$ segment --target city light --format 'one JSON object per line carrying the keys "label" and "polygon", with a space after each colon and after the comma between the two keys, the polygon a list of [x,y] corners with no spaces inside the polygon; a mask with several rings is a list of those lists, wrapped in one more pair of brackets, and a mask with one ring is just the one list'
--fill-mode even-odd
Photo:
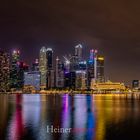
{"label": "city light", "polygon": [[102,57],[98,57],[98,60],[104,60],[104,58]]}

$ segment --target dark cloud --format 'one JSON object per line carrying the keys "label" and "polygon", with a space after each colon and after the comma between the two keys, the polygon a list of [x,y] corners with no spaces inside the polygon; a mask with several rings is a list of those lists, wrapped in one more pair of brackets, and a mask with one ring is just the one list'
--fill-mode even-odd
{"label": "dark cloud", "polygon": [[[24,59],[29,62],[33,61],[34,58],[38,57],[38,52],[41,46],[44,45],[52,46],[56,54],[59,55],[72,52],[74,46],[78,43],[82,43],[87,54],[90,48],[97,48],[99,52],[105,55],[106,61],[106,70],[107,76],[116,81],[130,81],[133,79],[140,79],[139,70],[140,72],[140,67],[139,63],[140,57],[140,17],[139,19],[140,11],[140,2],[137,0],[132,1],[128,0],[119,0],[115,1],[109,0],[68,0],[70,1],[62,0],[19,0],[5,0],[0,3],[0,44],[1,48],[5,48],[7,50],[11,50],[14,46],[18,46],[21,50]],[[30,54],[32,51],[32,55]]]}

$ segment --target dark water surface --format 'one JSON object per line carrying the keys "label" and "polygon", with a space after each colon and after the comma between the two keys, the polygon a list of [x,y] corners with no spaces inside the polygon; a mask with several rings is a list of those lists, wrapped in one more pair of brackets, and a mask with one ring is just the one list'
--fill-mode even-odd
{"label": "dark water surface", "polygon": [[[0,95],[0,140],[63,140],[131,140],[140,140],[140,95],[134,95],[133,96],[127,95],[75,95],[71,96],[66,94],[67,95],[42,95],[38,94],[34,95],[25,94],[21,95],[16,94],[14,95],[8,95]],[[60,133],[57,132],[55,133],[51,131],[50,127],[57,128],[69,128],[70,132]]]}

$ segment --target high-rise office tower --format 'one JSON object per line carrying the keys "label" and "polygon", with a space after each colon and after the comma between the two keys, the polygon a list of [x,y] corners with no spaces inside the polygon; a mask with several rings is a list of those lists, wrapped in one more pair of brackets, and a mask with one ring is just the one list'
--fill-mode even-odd
{"label": "high-rise office tower", "polygon": [[18,62],[17,67],[17,73],[18,79],[17,84],[17,88],[21,89],[22,87],[23,89],[24,83],[24,72],[28,72],[29,68],[29,66],[24,62]]}
{"label": "high-rise office tower", "polygon": [[47,73],[47,88],[50,89],[54,88],[55,84],[55,82],[54,84],[55,80],[54,77],[55,79],[55,74],[53,68],[52,70],[48,70]]}
{"label": "high-rise office tower", "polygon": [[96,73],[97,69],[96,71],[97,67],[96,65],[98,64],[96,64],[97,50],[95,50],[91,49],[90,52],[90,56],[88,61],[87,62],[87,77],[88,81],[87,79],[87,86],[89,90],[90,88],[91,82],[94,78],[95,81],[96,77]]}
{"label": "high-rise office tower", "polygon": [[104,78],[105,80],[104,75],[104,57],[102,56],[97,56],[97,61],[96,59],[97,66],[96,64],[97,68],[97,80],[96,78],[97,82],[104,82]]}
{"label": "high-rise office tower", "polygon": [[83,48],[81,44],[77,44],[79,45],[75,46],[75,54],[71,56],[70,61],[70,71],[75,71],[79,69],[79,62],[82,61],[82,50]]}
{"label": "high-rise office tower", "polygon": [[79,66],[80,59],[78,59],[78,56],[72,55],[70,61],[70,71],[74,71],[78,70]]}
{"label": "high-rise office tower", "polygon": [[71,56],[67,57],[68,56],[63,56],[64,60],[64,64],[65,72],[70,72],[70,62]]}
{"label": "high-rise office tower", "polygon": [[81,44],[77,44],[79,45],[75,46],[75,56],[77,56],[78,60],[81,60],[82,58],[82,50],[83,48]]}
{"label": "high-rise office tower", "polygon": [[72,71],[74,72],[66,72],[65,75],[65,88],[72,89],[74,90],[76,85],[76,72]]}
{"label": "high-rise office tower", "polygon": [[54,81],[54,74],[53,61],[53,52],[52,48],[47,48],[46,52],[47,62],[47,88],[54,88],[54,84],[55,86]]}
{"label": "high-rise office tower", "polygon": [[94,52],[94,75],[96,81],[97,79],[97,55],[98,51],[96,49]]}
{"label": "high-rise office tower", "polygon": [[11,88],[18,88],[18,64],[20,60],[20,51],[18,50],[14,50],[12,53],[12,62],[10,74],[10,82]]}
{"label": "high-rise office tower", "polygon": [[53,52],[52,48],[47,48],[46,52],[47,64],[47,70],[52,70],[53,68]]}
{"label": "high-rise office tower", "polygon": [[9,54],[1,50],[0,51],[0,91],[3,92],[4,92],[9,90],[9,86],[10,82],[9,84],[10,72],[10,67],[9,58]]}
{"label": "high-rise office tower", "polygon": [[63,88],[64,86],[64,65],[57,56],[56,61],[56,68],[55,72],[56,74],[55,73],[56,79],[55,80],[55,84],[57,88]]}
{"label": "high-rise office tower", "polygon": [[47,76],[47,57],[46,53],[47,51],[45,47],[42,47],[40,51],[39,58],[39,69],[41,76],[41,82],[40,80],[41,85],[41,89],[45,89],[47,84],[47,78],[46,80]]}

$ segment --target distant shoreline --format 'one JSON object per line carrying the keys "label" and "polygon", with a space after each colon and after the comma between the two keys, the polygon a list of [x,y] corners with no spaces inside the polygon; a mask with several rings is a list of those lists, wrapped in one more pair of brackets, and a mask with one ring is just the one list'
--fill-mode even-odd
{"label": "distant shoreline", "polygon": [[133,92],[123,91],[119,92],[113,91],[99,91],[101,92],[95,91],[62,91],[64,90],[60,91],[51,91],[47,90],[49,91],[45,91],[33,92],[24,92],[20,91],[10,92],[0,92],[0,94],[72,94],[70,95],[74,94],[72,95],[77,94],[92,94],[90,95],[95,94],[128,94],[139,93],[140,95],[140,92]]}

